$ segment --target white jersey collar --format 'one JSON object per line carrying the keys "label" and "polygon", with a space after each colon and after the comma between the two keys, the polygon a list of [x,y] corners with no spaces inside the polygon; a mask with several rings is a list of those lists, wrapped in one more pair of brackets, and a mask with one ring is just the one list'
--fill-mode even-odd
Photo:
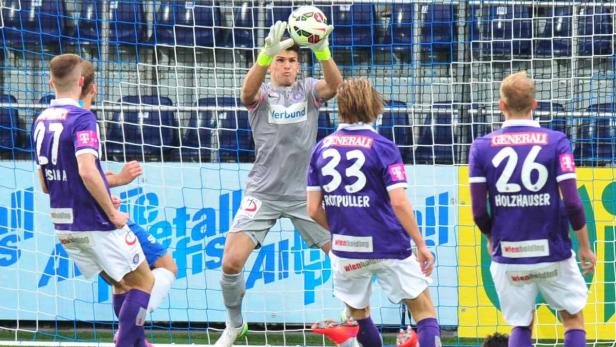
{"label": "white jersey collar", "polygon": [[50,101],[50,105],[53,106],[65,106],[69,105],[73,106],[80,107],[78,101],[74,99],[70,98],[62,98],[58,99],[54,99]]}
{"label": "white jersey collar", "polygon": [[337,130],[345,129],[346,130],[370,130],[374,132],[376,132],[376,131],[371,125],[360,122],[358,123],[350,123],[352,124],[346,123],[340,123],[338,126]]}
{"label": "white jersey collar", "polygon": [[502,126],[503,128],[508,127],[521,126],[536,127],[540,127],[540,125],[537,121],[530,119],[512,119],[504,121]]}

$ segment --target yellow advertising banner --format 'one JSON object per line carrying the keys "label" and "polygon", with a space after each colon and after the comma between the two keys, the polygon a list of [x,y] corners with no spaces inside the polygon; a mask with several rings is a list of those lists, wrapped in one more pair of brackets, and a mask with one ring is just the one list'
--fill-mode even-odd
{"label": "yellow advertising banner", "polygon": [[[577,172],[578,189],[585,208],[589,237],[597,256],[597,266],[594,274],[586,276],[589,293],[588,301],[584,314],[588,341],[599,340],[616,341],[616,181],[616,168],[579,168]],[[485,239],[473,224],[468,178],[468,167],[459,167],[459,226],[458,233],[459,255],[459,328],[458,333],[460,337],[483,337],[496,331],[508,333],[511,329],[505,321],[499,309],[498,299],[489,269],[491,259],[487,251]],[[549,308],[539,295],[537,302],[533,334],[536,339],[563,339],[563,328],[554,311]],[[577,249],[577,242],[572,231],[574,250]]]}

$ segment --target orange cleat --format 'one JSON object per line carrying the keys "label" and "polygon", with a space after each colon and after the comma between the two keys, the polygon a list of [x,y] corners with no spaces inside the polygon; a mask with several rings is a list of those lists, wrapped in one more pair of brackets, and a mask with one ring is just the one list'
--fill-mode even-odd
{"label": "orange cleat", "polygon": [[311,329],[314,333],[321,334],[325,336],[331,341],[337,345],[341,344],[349,339],[357,336],[359,329],[359,325],[354,321],[347,321],[342,323],[330,320],[326,320],[313,324]]}

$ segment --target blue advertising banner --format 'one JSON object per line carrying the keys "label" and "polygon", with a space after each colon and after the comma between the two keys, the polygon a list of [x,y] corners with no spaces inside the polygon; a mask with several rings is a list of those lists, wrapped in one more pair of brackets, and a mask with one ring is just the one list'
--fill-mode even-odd
{"label": "blue advertising banner", "polygon": [[[128,186],[114,189],[113,194],[123,199],[121,209],[165,246],[178,265],[179,272],[169,296],[151,318],[158,321],[224,322],[225,314],[219,283],[225,236],[242,199],[244,182],[251,164],[229,164],[145,163],[143,176]],[[113,319],[110,288],[103,280],[89,281],[84,279],[55,238],[50,218],[48,197],[40,191],[32,162],[0,161],[0,263],[0,320],[87,320],[108,321]],[[289,220],[283,219],[272,228],[263,246],[252,254],[245,268],[247,293],[243,304],[248,321],[268,323],[302,323],[337,317],[343,306],[332,294],[332,283],[329,259],[319,250],[308,250]],[[458,294],[457,289],[457,171],[455,167],[406,166],[409,183],[408,193],[416,211],[420,228],[436,258],[431,293],[442,325],[457,325]],[[378,323],[395,324],[400,323],[400,305],[390,303],[375,282],[372,298],[373,316]],[[108,170],[117,171],[122,167],[118,164],[108,164]]]}

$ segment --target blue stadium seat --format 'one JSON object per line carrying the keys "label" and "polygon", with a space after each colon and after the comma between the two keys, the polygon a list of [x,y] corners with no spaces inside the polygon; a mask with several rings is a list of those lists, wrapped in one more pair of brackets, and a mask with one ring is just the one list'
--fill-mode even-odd
{"label": "blue stadium seat", "polygon": [[[535,111],[534,119],[540,122],[541,126],[549,128],[553,130],[559,131],[569,135],[569,128],[567,125],[567,118],[562,115],[558,115],[552,114],[556,112],[561,113],[565,113],[565,109],[562,104],[553,102],[538,102],[538,105]],[[544,113],[546,114],[539,114]]]}
{"label": "blue stadium seat", "polygon": [[452,103],[442,102],[433,105],[430,113],[426,114],[424,125],[420,130],[420,134],[417,148],[415,152],[415,158],[417,163],[440,164],[454,164],[454,129],[453,127],[454,119],[457,115],[456,106],[452,107]]}
{"label": "blue stadium seat", "polygon": [[[142,0],[127,0],[117,1],[115,0],[108,3],[110,13],[109,30],[108,37],[109,43],[116,45],[127,45],[146,44],[147,24],[144,19],[144,10]],[[102,32],[103,28],[103,11],[102,0],[83,0],[77,30],[77,39],[81,41],[97,44],[104,36]]]}
{"label": "blue stadium seat", "polygon": [[319,114],[318,123],[317,142],[319,141],[330,134],[334,132],[333,124],[332,124],[329,112],[325,111],[320,111]]}
{"label": "blue stadium seat", "polygon": [[[238,99],[231,97],[210,97],[199,99],[199,106],[216,106],[230,108],[239,108],[240,110],[234,111],[222,109],[219,111],[202,111],[200,117],[208,124],[217,124],[216,132],[218,136],[218,146],[219,144],[218,158],[220,162],[250,162],[254,161],[255,154],[254,149],[254,143],[248,117],[248,113],[244,108]],[[212,129],[205,129],[204,136],[208,137],[208,133]]]}
{"label": "blue stadium seat", "polygon": [[453,5],[433,4],[427,5],[420,5],[421,33],[420,47],[422,51],[428,53],[430,57],[435,57],[439,53],[444,53],[445,58],[450,59],[452,56],[455,32],[456,29],[454,24],[455,16],[455,9]]}
{"label": "blue stadium seat", "polygon": [[[10,107],[0,107],[0,152],[14,152],[18,145],[19,118],[18,109],[8,106]],[[0,103],[17,104],[17,100],[13,95],[5,94],[0,94]]]}
{"label": "blue stadium seat", "polygon": [[[378,133],[394,142],[398,147],[401,153],[402,158],[405,163],[413,163],[413,137],[412,128],[409,122],[409,112],[405,110],[403,111],[385,111],[377,120],[377,129]],[[394,109],[396,108],[405,109],[409,106],[405,102],[394,100],[390,100],[385,103],[385,106]]]}
{"label": "blue stadium seat", "polygon": [[546,13],[545,27],[539,29],[538,36],[540,38],[535,41],[536,54],[543,56],[552,56],[556,57],[563,56],[570,56],[572,52],[572,17],[573,13],[572,7],[566,6],[545,7]]}
{"label": "blue stadium seat", "polygon": [[373,44],[373,33],[375,25],[375,13],[373,4],[361,3],[350,4],[327,6],[319,6],[335,29],[332,33],[330,39],[330,44],[335,47],[346,49],[355,48],[370,48]]}
{"label": "blue stadium seat", "polygon": [[255,47],[255,41],[256,13],[253,12],[253,7],[251,2],[246,1],[238,5],[234,5],[232,8],[233,14],[233,28],[227,36],[225,46],[230,47],[249,48],[251,49]]}
{"label": "blue stadium seat", "polygon": [[268,2],[265,8],[266,15],[265,20],[266,30],[265,34],[266,36],[270,26],[274,24],[277,21],[287,21],[294,7],[291,2],[285,1],[278,1],[276,2]]}
{"label": "blue stadium seat", "polygon": [[221,23],[221,18],[220,7],[213,7],[213,1],[209,0],[203,1],[191,1],[167,0],[159,3],[154,18],[154,24],[152,38],[153,43],[158,44],[176,45],[193,47],[196,46],[213,47],[217,44],[219,36],[218,34]]}
{"label": "blue stadium seat", "polygon": [[[591,104],[586,111],[591,113],[590,118],[583,118],[577,128],[577,134],[574,146],[574,153],[577,161],[582,164],[591,165],[600,165],[608,163],[614,163],[616,160],[616,132],[614,128],[616,127],[616,104],[612,103]],[[609,115],[594,115],[594,113],[601,113]]]}
{"label": "blue stadium seat", "polygon": [[[201,112],[191,112],[186,131],[182,134],[181,146],[178,152],[180,154],[183,161],[206,162],[212,161],[210,160],[218,145],[212,141],[216,140],[214,136],[217,126],[217,118],[215,112],[207,111]],[[194,106],[209,106],[210,99],[200,99]]]}
{"label": "blue stadium seat", "polygon": [[[177,147],[177,141],[178,125],[173,111],[164,111],[152,110],[143,112],[133,111],[113,112],[111,121],[107,123],[106,142],[107,154],[125,160],[145,157],[150,160],[161,160],[173,147]],[[172,101],[167,97],[152,95],[142,96],[125,96],[119,100],[124,106],[151,105],[172,106]],[[122,158],[123,153],[126,157]]]}
{"label": "blue stadium seat", "polygon": [[605,6],[585,6],[579,8],[579,15],[576,19],[578,22],[578,35],[580,36],[578,45],[579,55],[583,56],[598,55],[610,55],[613,53],[612,40],[613,31],[612,30],[613,25],[612,20],[612,7]]}
{"label": "blue stadium seat", "polygon": [[481,57],[485,57],[489,59],[493,56],[500,57],[523,56],[530,56],[531,51],[532,29],[532,11],[530,7],[520,5],[478,6],[476,5],[471,7],[469,14],[469,24],[470,36],[473,52]]}
{"label": "blue stadium seat", "polygon": [[64,1],[60,0],[45,0],[41,1],[33,0],[4,0],[2,8],[2,18],[4,26],[0,32],[0,36],[4,35],[5,42],[10,44],[13,48],[21,48],[22,44],[27,45],[34,45],[38,44],[47,45],[60,45],[61,41],[61,36],[64,34],[66,13]]}
{"label": "blue stadium seat", "polygon": [[55,95],[53,94],[47,94],[43,96],[38,100],[39,105],[40,104],[46,104],[46,105],[50,104],[51,101],[55,99]]}
{"label": "blue stadium seat", "polygon": [[[413,11],[414,5],[409,3],[395,3],[391,5],[391,14],[390,19],[385,30],[381,36],[377,35],[375,38],[375,42],[377,47],[382,50],[389,50],[392,48],[395,50],[405,50],[409,51],[412,49],[413,39]],[[377,33],[375,30],[375,36]]]}

